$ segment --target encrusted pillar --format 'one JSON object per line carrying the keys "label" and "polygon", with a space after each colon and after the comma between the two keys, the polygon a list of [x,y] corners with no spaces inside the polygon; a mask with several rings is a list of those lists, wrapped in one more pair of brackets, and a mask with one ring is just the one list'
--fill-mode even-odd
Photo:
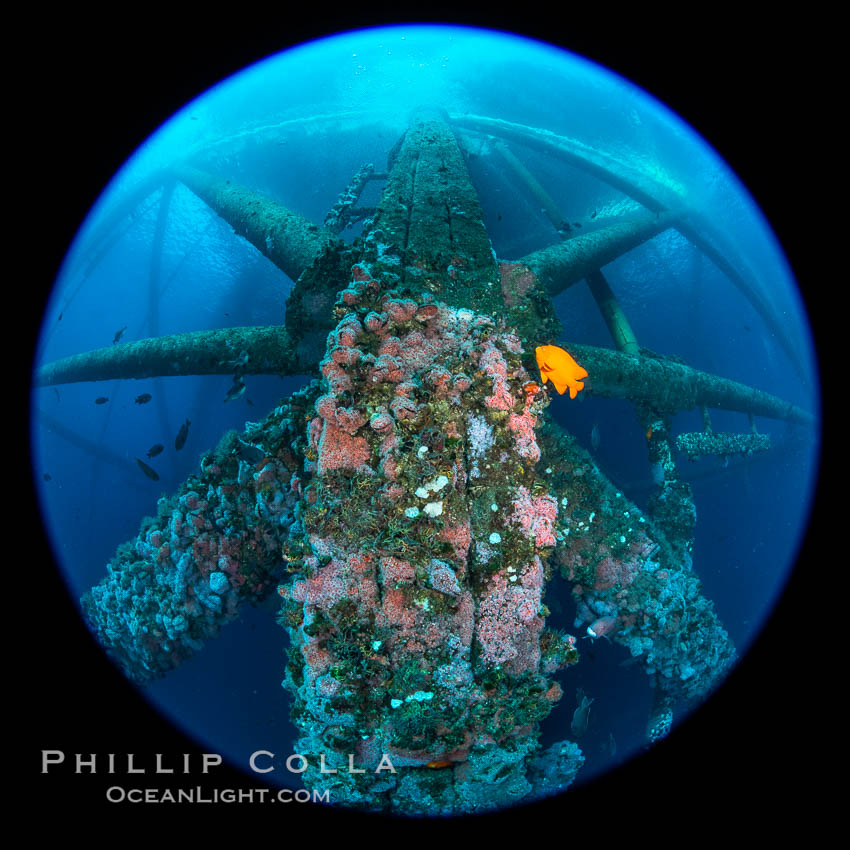
{"label": "encrusted pillar", "polygon": [[599,307],[607,327],[618,350],[626,354],[635,356],[639,355],[640,351],[638,343],[632,328],[626,317],[607,280],[601,271],[597,270],[588,274],[587,279],[589,287]]}
{"label": "encrusted pillar", "polygon": [[498,268],[488,235],[483,225],[481,208],[453,131],[437,112],[421,111],[405,135],[395,157],[367,242],[376,259],[399,275],[398,284],[429,292],[452,306],[474,308],[479,312],[495,314],[503,308]]}

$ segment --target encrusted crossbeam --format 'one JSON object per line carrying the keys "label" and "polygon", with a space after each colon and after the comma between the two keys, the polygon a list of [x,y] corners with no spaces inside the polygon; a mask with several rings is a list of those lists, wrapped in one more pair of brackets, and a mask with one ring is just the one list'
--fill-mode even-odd
{"label": "encrusted crossbeam", "polygon": [[181,166],[176,169],[176,176],[193,192],[229,223],[237,234],[244,237],[261,253],[294,280],[309,266],[320,252],[336,240],[335,234],[257,192],[189,166]]}
{"label": "encrusted crossbeam", "polygon": [[713,455],[725,458],[734,455],[751,455],[755,453],[767,451],[771,446],[770,436],[765,434],[745,434],[705,431],[699,432],[680,433],[676,438],[676,448],[685,455],[691,461],[695,461],[701,457]]}
{"label": "encrusted crossbeam", "polygon": [[618,351],[571,343],[569,349],[575,358],[590,374],[585,384],[586,391],[608,397],[625,398],[637,403],[647,404],[659,411],[670,413],[692,409],[701,406],[730,410],[808,425],[813,424],[814,418],[811,413],[772,395],[737,382],[694,369],[673,359],[645,355],[634,357]]}
{"label": "encrusted crossbeam", "polygon": [[288,333],[281,325],[221,329],[174,334],[115,345],[64,358],[39,367],[34,374],[34,385],[47,386],[68,383],[125,379],[142,379],[160,376],[227,374],[298,374],[301,370]]}
{"label": "encrusted crossbeam", "polygon": [[628,221],[606,225],[590,232],[584,233],[527,255],[519,261],[533,270],[552,297],[596,272],[602,267],[675,225],[680,217],[677,212],[647,213]]}

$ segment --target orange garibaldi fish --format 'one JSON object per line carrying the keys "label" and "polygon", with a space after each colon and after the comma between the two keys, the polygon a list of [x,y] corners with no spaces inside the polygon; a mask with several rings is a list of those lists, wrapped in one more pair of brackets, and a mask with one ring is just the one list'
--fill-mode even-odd
{"label": "orange garibaldi fish", "polygon": [[583,379],[588,377],[588,372],[576,362],[568,352],[562,348],[552,345],[536,347],[536,360],[541,373],[543,384],[550,380],[559,394],[563,394],[568,387],[571,399],[575,399],[578,392],[584,388]]}

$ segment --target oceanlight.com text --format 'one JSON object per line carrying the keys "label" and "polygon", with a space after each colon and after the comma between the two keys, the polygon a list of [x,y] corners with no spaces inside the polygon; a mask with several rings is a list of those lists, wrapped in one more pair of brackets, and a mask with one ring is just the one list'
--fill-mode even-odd
{"label": "oceanlight.com text", "polygon": [[125,788],[121,786],[112,786],[106,790],[106,801],[114,803],[134,803],[159,804],[166,803],[211,804],[304,803],[331,803],[328,791],[283,788],[276,791],[267,788],[253,789],[210,789],[198,787],[182,789],[136,788]]}

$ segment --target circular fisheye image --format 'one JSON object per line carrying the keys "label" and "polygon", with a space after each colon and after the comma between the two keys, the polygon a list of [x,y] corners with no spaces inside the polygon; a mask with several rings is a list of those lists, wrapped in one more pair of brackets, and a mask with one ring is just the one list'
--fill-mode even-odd
{"label": "circular fisheye image", "polygon": [[340,808],[421,817],[454,817],[508,809],[589,784],[653,746],[713,695],[762,631],[789,577],[808,522],[820,453],[820,391],[810,326],[790,266],[756,200],[706,140],[650,93],[566,49],[502,32],[445,25],[404,25],[347,32],[286,50],[233,75],[188,104],[139,145],[80,223],[45,309],[31,378],[31,459],[46,535],[78,613],[105,655],[157,710],[201,746],[270,784]]}

